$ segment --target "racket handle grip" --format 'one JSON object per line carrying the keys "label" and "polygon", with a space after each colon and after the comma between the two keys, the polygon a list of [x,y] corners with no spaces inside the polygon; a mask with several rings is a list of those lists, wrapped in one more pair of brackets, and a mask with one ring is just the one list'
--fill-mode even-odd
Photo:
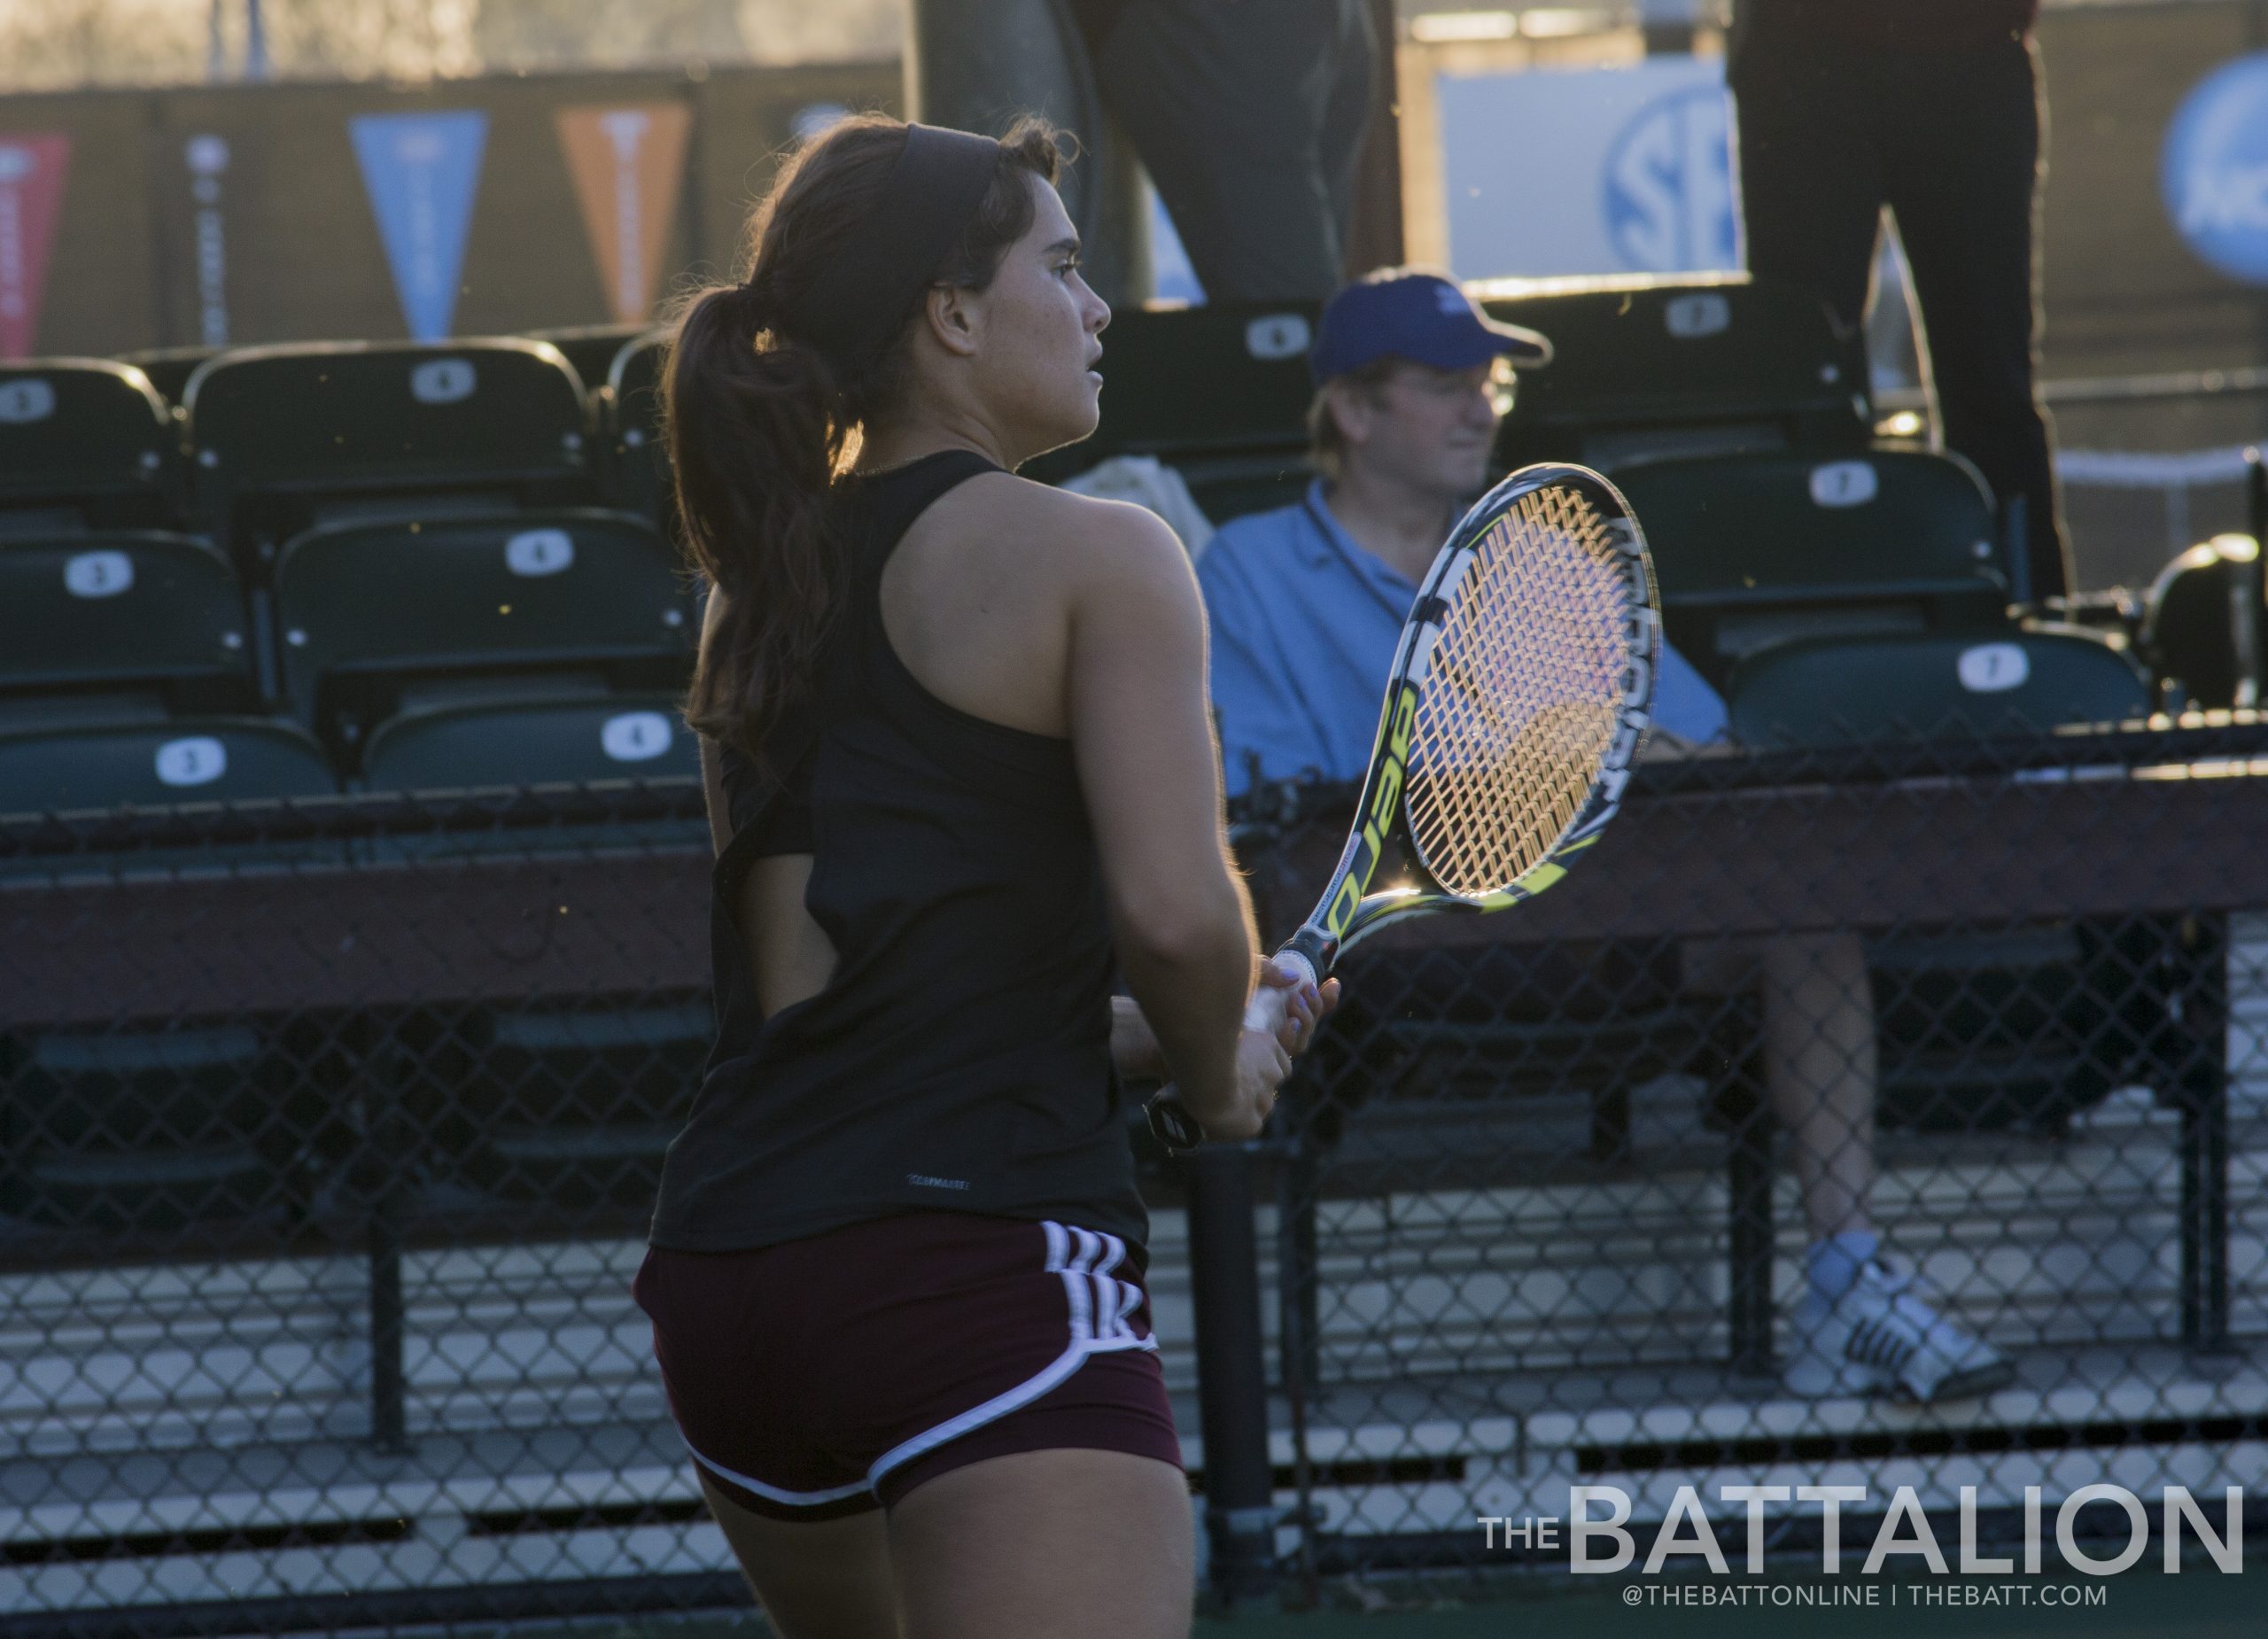
{"label": "racket handle grip", "polygon": [[[1204,1130],[1179,1100],[1170,1085],[1153,1096],[1146,1107],[1153,1135],[1169,1151],[1183,1152],[1194,1149],[1205,1141]],[[1243,1029],[1273,1037],[1278,1036],[1287,1014],[1289,999],[1295,990],[1264,985],[1257,987],[1244,1014]],[[1301,984],[1311,986],[1317,983],[1315,967],[1306,955],[1287,946],[1273,959],[1299,975]]]}
{"label": "racket handle grip", "polygon": [[[1288,1012],[1289,1002],[1297,989],[1285,989],[1262,984],[1255,989],[1244,1014],[1244,1029],[1273,1037],[1279,1034]],[[1277,964],[1296,974],[1300,986],[1313,987],[1318,983],[1315,967],[1304,954],[1287,945],[1272,959]]]}

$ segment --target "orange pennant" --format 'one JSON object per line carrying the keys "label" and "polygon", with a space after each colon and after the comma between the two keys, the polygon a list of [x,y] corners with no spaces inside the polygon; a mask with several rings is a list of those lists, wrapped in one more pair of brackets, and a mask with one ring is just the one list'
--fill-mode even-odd
{"label": "orange pennant", "polygon": [[562,108],[556,117],[559,136],[576,187],[583,218],[614,318],[624,324],[641,322],[649,315],[660,281],[662,258],[680,191],[691,115],[680,102],[632,105],[583,105]]}

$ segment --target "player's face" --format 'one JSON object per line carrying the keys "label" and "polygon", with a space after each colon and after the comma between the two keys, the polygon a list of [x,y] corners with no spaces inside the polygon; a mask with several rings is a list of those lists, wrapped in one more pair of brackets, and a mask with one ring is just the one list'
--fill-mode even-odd
{"label": "player's face", "polygon": [[1504,389],[1505,373],[1500,361],[1451,372],[1405,361],[1371,393],[1374,408],[1358,457],[1402,484],[1453,500],[1470,496],[1483,485]]}
{"label": "player's face", "polygon": [[1020,458],[1086,438],[1097,427],[1102,378],[1096,368],[1103,353],[1099,334],[1110,319],[1110,309],[1086,284],[1079,271],[1079,240],[1059,194],[1049,183],[1030,177],[1036,206],[1032,227],[1005,254],[993,281],[977,299],[983,312],[981,360],[987,399],[1015,436]]}

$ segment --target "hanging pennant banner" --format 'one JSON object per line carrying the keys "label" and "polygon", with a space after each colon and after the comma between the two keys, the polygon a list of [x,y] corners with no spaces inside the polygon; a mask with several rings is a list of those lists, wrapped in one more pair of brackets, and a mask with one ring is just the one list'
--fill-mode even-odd
{"label": "hanging pennant banner", "polygon": [[32,356],[70,150],[69,136],[60,133],[0,134],[0,358],[19,359]]}
{"label": "hanging pennant banner", "polygon": [[198,340],[203,346],[225,347],[230,339],[226,276],[228,266],[225,205],[231,147],[227,137],[209,131],[191,135],[183,144],[183,159],[189,175],[198,303]]}
{"label": "hanging pennant banner", "polygon": [[487,116],[478,110],[356,116],[350,124],[353,141],[412,340],[434,342],[449,337],[485,144]]}
{"label": "hanging pennant banner", "polygon": [[556,117],[559,136],[575,184],[584,223],[616,322],[641,322],[651,311],[660,277],[662,259],[680,195],[691,113],[683,103],[661,102],[626,105],[580,105],[560,109]]}

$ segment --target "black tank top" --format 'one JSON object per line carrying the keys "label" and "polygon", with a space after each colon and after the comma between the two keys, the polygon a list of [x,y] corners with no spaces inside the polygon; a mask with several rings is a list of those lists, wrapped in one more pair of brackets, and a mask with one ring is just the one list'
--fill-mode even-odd
{"label": "black tank top", "polygon": [[[1139,1252],[1147,1232],[1109,1047],[1114,958],[1096,851],[1069,742],[973,717],[939,700],[913,677],[887,639],[879,608],[881,571],[910,524],[938,495],[995,465],[971,453],[952,450],[841,487],[835,502],[854,571],[806,725],[782,728],[771,744],[804,742],[779,789],[728,751],[724,765],[733,839],[718,860],[711,916],[718,1035],[687,1126],[668,1150],[650,1238],[654,1245],[695,1251],[754,1248],[902,1211],[940,1208],[1064,1221],[1120,1235]],[[740,877],[761,853],[812,852],[806,905],[839,957],[823,991],[767,1019],[761,1016],[731,909]]]}

